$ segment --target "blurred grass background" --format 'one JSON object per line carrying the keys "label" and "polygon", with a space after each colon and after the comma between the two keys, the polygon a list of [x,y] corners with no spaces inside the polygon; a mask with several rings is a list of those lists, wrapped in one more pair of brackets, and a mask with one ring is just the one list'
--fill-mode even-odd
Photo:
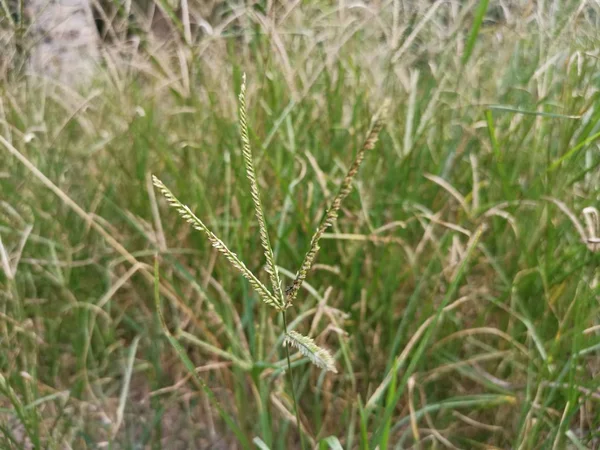
{"label": "blurred grass background", "polygon": [[[6,48],[0,91],[0,374],[0,448],[230,449],[243,448],[195,386],[161,332],[153,302],[152,263],[159,254],[164,309],[170,326],[204,379],[247,436],[274,450],[301,448],[289,388],[285,381],[280,321],[215,251],[153,192],[149,174],[156,174],[265,281],[267,277],[241,153],[235,101],[243,72],[247,72],[250,134],[267,220],[284,283],[290,283],[322,215],[361,143],[372,115],[386,96],[392,100],[391,115],[375,150],[368,155],[336,226],[326,236],[316,265],[290,314],[293,326],[334,352],[339,374],[323,373],[299,357],[293,363],[301,418],[311,447],[336,448],[326,437],[335,436],[346,449],[446,448],[527,449],[598,448],[600,435],[598,249],[599,152],[598,3],[574,1],[532,2],[502,1],[224,2],[200,22],[202,4],[189,6],[191,21],[165,3],[158,3],[169,33],[154,33],[142,3],[128,16],[116,14],[105,24],[104,63],[94,84],[84,91],[23,74],[19,50],[24,33],[20,26],[2,21]],[[466,258],[479,226],[486,230]]]}

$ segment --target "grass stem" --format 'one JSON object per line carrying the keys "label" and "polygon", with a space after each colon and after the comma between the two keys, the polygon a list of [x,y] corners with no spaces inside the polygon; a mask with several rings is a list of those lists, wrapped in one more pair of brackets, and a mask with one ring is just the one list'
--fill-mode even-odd
{"label": "grass stem", "polygon": [[[286,355],[287,365],[288,380],[290,385],[292,396],[294,408],[294,413],[296,417],[297,424],[298,430],[300,437],[301,449],[305,450],[305,444],[301,422],[299,412],[295,390],[294,380],[293,375],[289,351],[289,344],[285,346],[285,351]],[[286,335],[288,334],[286,313],[285,309],[281,312],[283,321],[284,333]]]}

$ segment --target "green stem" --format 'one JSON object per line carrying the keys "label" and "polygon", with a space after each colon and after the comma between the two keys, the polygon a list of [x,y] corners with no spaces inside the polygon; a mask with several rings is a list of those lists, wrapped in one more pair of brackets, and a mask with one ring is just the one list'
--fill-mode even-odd
{"label": "green stem", "polygon": [[[289,382],[291,389],[295,414],[299,433],[300,437],[301,449],[305,450],[305,445],[304,438],[299,415],[296,396],[292,371],[290,358],[289,351],[289,345],[285,345],[285,349],[287,362],[288,374]],[[282,316],[283,320],[284,332],[287,336],[288,331],[287,328],[287,322],[285,310],[282,310]]]}

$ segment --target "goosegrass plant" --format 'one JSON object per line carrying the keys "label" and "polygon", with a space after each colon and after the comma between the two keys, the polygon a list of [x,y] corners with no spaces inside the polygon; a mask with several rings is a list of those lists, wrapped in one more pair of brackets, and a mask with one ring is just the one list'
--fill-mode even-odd
{"label": "goosegrass plant", "polygon": [[[152,38],[123,65],[113,61],[93,92],[80,94],[67,87],[2,75],[0,94],[0,374],[0,448],[108,448],[168,450],[249,446],[282,450],[300,447],[288,375],[292,374],[305,443],[334,448],[323,437],[336,436],[344,449],[449,448],[580,449],[597,447],[599,418],[599,271],[596,214],[599,196],[598,4],[578,1],[544,2],[328,2],[232,2],[231,14],[199,30],[191,19],[192,46],[177,38],[156,47]],[[311,238],[349,169],[350,149],[361,149],[373,104],[383,91],[393,99],[376,157],[366,158],[335,224],[322,234],[318,258],[287,314],[289,332],[300,331],[331,351],[339,373],[314,369],[300,351],[291,355],[288,369],[281,312],[262,302],[252,287],[206,239],[176,214],[162,208],[150,176],[153,172],[220,238],[279,302],[271,283],[250,188],[238,175],[245,172],[235,95],[243,69],[248,72],[249,138],[284,299],[311,245]],[[152,300],[155,285],[161,302],[163,325]]]}
{"label": "goosegrass plant", "polygon": [[[334,225],[343,202],[352,189],[352,184],[368,151],[373,150],[376,144],[390,104],[386,99],[373,118],[364,142],[357,152],[355,158],[342,182],[340,187],[311,240],[309,248],[291,285],[283,290],[268,232],[255,171],[249,136],[246,100],[246,75],[243,74],[239,97],[239,124],[246,175],[258,225],[261,245],[264,251],[267,272],[271,283],[271,289],[267,288],[232,251],[193,213],[189,207],[180,202],[166,186],[156,176],[152,176],[153,183],[179,215],[195,229],[204,233],[213,247],[227,259],[233,267],[247,280],[263,302],[281,314],[284,334],[283,344],[285,348],[289,381],[302,448],[305,448],[293,379],[289,348],[294,347],[313,364],[322,369],[336,373],[335,360],[327,349],[318,346],[313,339],[294,330],[288,330],[288,318],[286,312],[293,304],[297,297],[298,291],[314,265],[319,249],[319,242],[326,230]],[[175,349],[190,371],[194,374],[194,369],[183,349],[170,335],[165,322],[161,314],[161,323]],[[231,421],[219,405],[220,412],[232,427]],[[211,394],[211,400],[216,401]],[[156,306],[160,308],[158,300]]]}

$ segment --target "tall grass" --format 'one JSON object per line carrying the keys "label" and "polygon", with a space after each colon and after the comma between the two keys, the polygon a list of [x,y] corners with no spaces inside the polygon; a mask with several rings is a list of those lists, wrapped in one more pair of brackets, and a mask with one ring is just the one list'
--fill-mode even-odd
{"label": "tall grass", "polygon": [[[50,82],[28,80],[12,68],[0,84],[0,448],[300,448],[303,439],[307,448],[596,448],[599,428],[598,169],[597,5],[574,2],[503,3],[490,2],[422,2],[266,4],[232,6],[200,28],[195,4],[188,3],[189,19],[171,10],[172,40],[162,43],[147,33],[138,52],[117,39],[97,83],[84,94]],[[388,96],[392,101],[376,149],[362,154],[370,120]],[[320,348],[330,349],[337,373],[312,366]],[[173,193],[166,201],[153,189],[152,173]],[[237,98],[245,70],[251,82]],[[136,14],[137,29],[147,30],[142,14]],[[363,161],[356,177],[352,161]],[[286,356],[291,343],[301,350]]]}

